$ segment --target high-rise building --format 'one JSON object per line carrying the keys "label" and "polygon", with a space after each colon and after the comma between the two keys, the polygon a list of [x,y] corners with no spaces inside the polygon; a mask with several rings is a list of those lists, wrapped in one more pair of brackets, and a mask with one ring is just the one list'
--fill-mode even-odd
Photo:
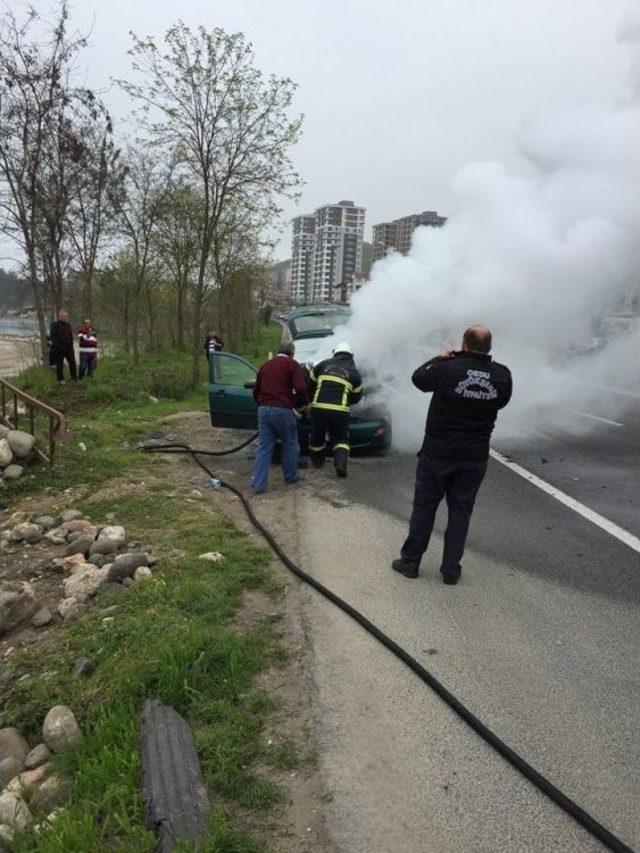
{"label": "high-rise building", "polygon": [[418,214],[412,214],[390,222],[373,225],[373,253],[374,261],[380,260],[389,250],[394,250],[406,255],[409,250],[413,233],[418,226],[440,227],[445,224],[446,218],[433,211],[425,211]]}
{"label": "high-rise building", "polygon": [[291,269],[291,299],[295,302],[303,302],[311,301],[313,296],[313,280],[314,258],[316,227],[316,219],[314,215],[301,215],[293,219],[293,231]]}
{"label": "high-rise building", "polygon": [[354,205],[352,201],[343,200],[335,204],[322,206],[312,215],[296,217],[293,221],[292,282],[292,299],[301,302],[330,302],[338,299],[342,288],[361,269],[362,261],[365,209]]}

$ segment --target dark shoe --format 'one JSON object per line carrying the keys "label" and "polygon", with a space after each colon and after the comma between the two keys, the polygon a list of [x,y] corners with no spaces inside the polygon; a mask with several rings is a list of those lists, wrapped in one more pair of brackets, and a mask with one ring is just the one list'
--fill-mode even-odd
{"label": "dark shoe", "polygon": [[347,476],[347,469],[345,468],[337,468],[335,469],[337,477],[342,478],[346,478]]}
{"label": "dark shoe", "polygon": [[303,481],[305,479],[301,476],[297,476],[295,479],[291,480],[287,480],[284,482],[288,485],[292,485]]}
{"label": "dark shoe", "polygon": [[307,469],[309,466],[308,460],[305,458],[306,459],[301,458],[298,462],[298,468],[301,469]]}
{"label": "dark shoe", "polygon": [[449,585],[456,585],[460,578],[460,574],[446,573],[441,572],[444,584]]}
{"label": "dark shoe", "polygon": [[392,569],[397,572],[408,578],[418,578],[418,566],[414,564],[408,563],[401,559],[397,559],[392,562]]}

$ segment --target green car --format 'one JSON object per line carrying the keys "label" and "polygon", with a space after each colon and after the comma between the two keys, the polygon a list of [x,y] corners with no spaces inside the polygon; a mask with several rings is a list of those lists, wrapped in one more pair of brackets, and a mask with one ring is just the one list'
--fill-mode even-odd
{"label": "green car", "polygon": [[[257,368],[239,355],[226,352],[214,352],[209,357],[209,402],[212,427],[257,430],[257,407],[252,393],[257,373]],[[385,451],[391,444],[391,429],[388,421],[367,411],[366,407],[359,404],[350,418],[350,441],[351,449],[357,451]],[[301,448],[307,453],[310,425],[308,420],[302,419],[299,423],[298,431]]]}

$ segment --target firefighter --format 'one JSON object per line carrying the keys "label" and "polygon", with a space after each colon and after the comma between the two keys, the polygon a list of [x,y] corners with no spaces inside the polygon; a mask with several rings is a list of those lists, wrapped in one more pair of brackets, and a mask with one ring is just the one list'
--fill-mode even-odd
{"label": "firefighter", "polygon": [[326,438],[328,434],[330,444],[332,448],[335,471],[338,477],[346,477],[349,454],[349,422],[350,406],[358,402],[362,395],[362,387],[361,376],[354,363],[353,352],[348,343],[342,343],[334,348],[332,357],[317,364],[309,373],[312,393],[311,404],[311,430],[309,448],[313,465],[317,468],[322,468],[327,450]]}

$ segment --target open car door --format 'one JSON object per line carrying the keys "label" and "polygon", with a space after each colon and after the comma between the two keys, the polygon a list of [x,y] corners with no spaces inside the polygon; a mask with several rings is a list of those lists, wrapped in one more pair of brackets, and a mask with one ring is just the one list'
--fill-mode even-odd
{"label": "open car door", "polygon": [[249,429],[257,429],[257,407],[253,398],[253,388],[257,374],[257,368],[241,357],[232,353],[222,352],[212,352],[209,357],[209,401],[212,426],[217,427]]}

